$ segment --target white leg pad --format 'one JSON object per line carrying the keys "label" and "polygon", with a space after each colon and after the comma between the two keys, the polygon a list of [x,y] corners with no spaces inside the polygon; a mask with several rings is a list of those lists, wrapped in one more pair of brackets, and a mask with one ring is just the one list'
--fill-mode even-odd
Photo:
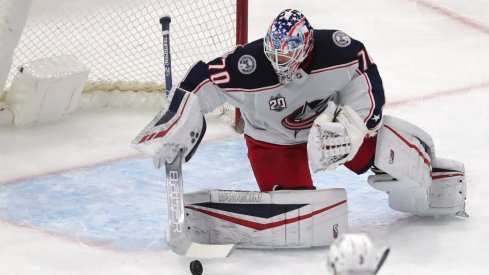
{"label": "white leg pad", "polygon": [[373,175],[368,177],[368,183],[373,187],[379,190],[387,192],[389,194],[388,201],[390,208],[400,212],[411,213],[422,216],[425,216],[425,212],[429,209],[428,197],[426,188],[420,185],[416,186],[411,183],[413,182],[407,182],[393,178],[393,177],[387,174],[382,174],[378,175]]}
{"label": "white leg pad", "polygon": [[216,190],[185,194],[184,199],[188,236],[195,242],[210,244],[221,244],[234,243],[240,248],[300,248],[330,245],[340,234],[347,233],[348,222],[346,193],[344,189],[327,189],[323,190],[284,190],[269,192],[257,192]]}
{"label": "white leg pad", "polygon": [[437,158],[432,161],[433,170],[432,175],[433,178],[430,190],[430,208],[436,209],[444,213],[450,213],[465,214],[466,185],[465,176],[465,169],[463,163],[453,160]]}
{"label": "white leg pad", "polygon": [[459,162],[435,157],[434,143],[428,134],[414,125],[397,118],[385,116],[383,126],[379,129],[376,152],[375,165],[387,174],[372,175],[368,179],[369,184],[373,187],[389,194],[389,205],[392,209],[403,212],[411,213],[422,216],[465,214],[465,204],[466,188],[463,164]]}
{"label": "white leg pad", "polygon": [[[402,124],[402,120],[389,116],[385,116],[383,126],[379,129],[377,141],[375,161],[374,165],[398,180],[401,180],[412,188],[422,187],[425,189],[430,185],[431,179],[431,158],[425,149],[419,138],[409,132],[420,132],[418,127],[412,126],[413,130],[408,132],[407,126]],[[431,140],[431,137],[423,132],[426,140]],[[391,190],[382,190],[386,192]]]}

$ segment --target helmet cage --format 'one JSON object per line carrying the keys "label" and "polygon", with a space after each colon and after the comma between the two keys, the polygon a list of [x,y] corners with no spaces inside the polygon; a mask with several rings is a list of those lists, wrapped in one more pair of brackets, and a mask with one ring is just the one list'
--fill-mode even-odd
{"label": "helmet cage", "polygon": [[298,36],[293,38],[300,38],[295,40],[287,39],[295,42],[284,41],[284,45],[283,49],[276,49],[271,45],[271,41],[267,33],[266,41],[268,37],[269,42],[265,41],[265,54],[271,63],[279,77],[285,80],[291,81],[293,74],[297,69],[302,61],[304,60],[303,55],[303,49],[302,47],[303,43],[303,39]]}

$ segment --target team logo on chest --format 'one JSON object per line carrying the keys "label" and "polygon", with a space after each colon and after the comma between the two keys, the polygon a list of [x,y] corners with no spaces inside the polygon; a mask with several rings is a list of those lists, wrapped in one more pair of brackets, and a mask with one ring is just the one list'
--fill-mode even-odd
{"label": "team logo on chest", "polygon": [[285,109],[287,106],[285,98],[279,94],[273,98],[273,95],[269,101],[269,104],[270,110],[279,112]]}
{"label": "team logo on chest", "polygon": [[325,110],[328,105],[328,103],[331,99],[331,96],[327,98],[322,100],[316,100],[312,102],[307,102],[301,107],[296,110],[282,120],[282,125],[286,128],[295,131],[295,134],[302,130],[311,128],[313,123],[317,116],[318,116]]}
{"label": "team logo on chest", "polygon": [[256,61],[254,57],[250,55],[243,55],[238,61],[238,70],[243,74],[250,74],[254,72],[256,68]]}

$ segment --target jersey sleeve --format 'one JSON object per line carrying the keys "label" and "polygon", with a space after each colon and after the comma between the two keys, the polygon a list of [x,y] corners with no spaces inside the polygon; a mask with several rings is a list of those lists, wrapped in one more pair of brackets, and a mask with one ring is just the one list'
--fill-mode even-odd
{"label": "jersey sleeve", "polygon": [[385,98],[382,80],[376,65],[370,57],[362,43],[358,41],[354,41],[357,43],[357,51],[358,66],[352,79],[338,94],[339,103],[342,105],[348,105],[356,111],[364,121],[368,129],[376,131],[381,124],[383,107],[385,103]]}
{"label": "jersey sleeve", "polygon": [[193,65],[187,74],[179,84],[178,87],[195,94],[198,96],[201,109],[204,114],[208,113],[226,102],[221,89],[215,81],[219,82],[219,78],[214,77],[210,72],[215,64],[224,63],[226,58],[220,57],[208,63],[200,61]]}

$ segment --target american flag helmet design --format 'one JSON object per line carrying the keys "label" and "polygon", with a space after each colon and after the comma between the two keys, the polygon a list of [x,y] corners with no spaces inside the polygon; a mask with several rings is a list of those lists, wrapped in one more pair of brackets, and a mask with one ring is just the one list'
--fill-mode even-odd
{"label": "american flag helmet design", "polygon": [[313,29],[304,15],[298,10],[288,9],[281,12],[273,21],[268,30],[264,40],[264,50],[267,57],[271,62],[278,75],[281,82],[285,84],[292,80],[295,72],[302,61],[304,61],[313,48]]}

